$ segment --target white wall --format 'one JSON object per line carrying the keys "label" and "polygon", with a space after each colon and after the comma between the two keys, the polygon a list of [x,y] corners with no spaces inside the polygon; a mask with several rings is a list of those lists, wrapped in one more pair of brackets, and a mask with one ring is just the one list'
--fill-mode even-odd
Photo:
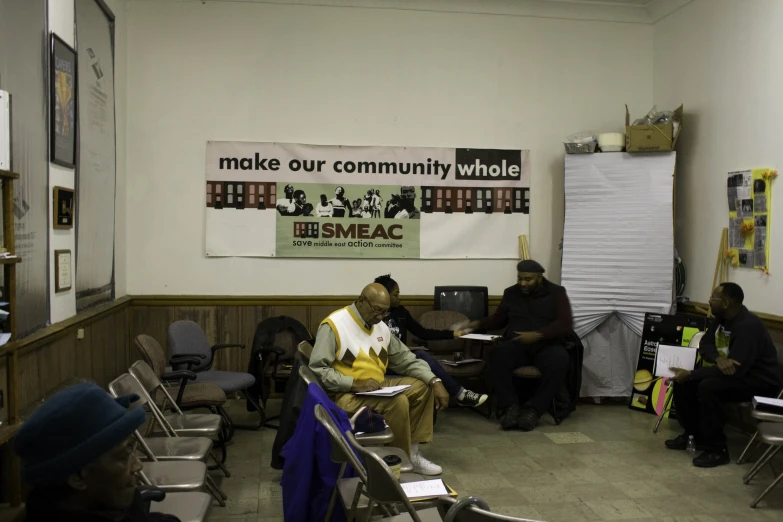
{"label": "white wall", "polygon": [[[74,169],[66,168],[50,163],[49,172],[49,260],[50,322],[56,323],[76,314],[74,272],[76,256],[74,229],[54,229],[52,225],[52,217],[53,213],[52,202],[53,187],[58,186],[74,189],[75,185]],[[48,17],[49,31],[55,33],[69,45],[75,48],[74,19],[74,0],[49,0],[48,5]],[[61,249],[71,250],[72,259],[72,282],[70,290],[59,293],[55,292],[56,287],[54,273],[55,269],[54,252]]]}
{"label": "white wall", "polygon": [[[688,269],[687,295],[694,301],[707,302],[711,289],[721,229],[728,226],[726,180],[727,172],[751,168],[772,167],[783,170],[783,148],[781,144],[780,125],[783,120],[783,97],[779,94],[783,81],[783,43],[776,37],[783,14],[783,2],[775,0],[696,0],[655,25],[654,48],[655,101],[661,109],[684,104],[686,114],[678,152],[676,245]],[[783,283],[783,236],[778,232],[783,226],[780,213],[773,208],[770,277],[756,270],[732,269],[729,277],[744,288],[749,309],[783,316],[783,301],[779,298]],[[773,207],[783,208],[782,178],[773,184]]]}
{"label": "white wall", "polygon": [[622,130],[625,102],[637,113],[645,112],[652,103],[652,25],[380,9],[338,8],[230,2],[187,2],[134,1],[128,3],[127,236],[128,292],[132,294],[298,295],[354,294],[374,276],[390,271],[408,294],[429,294],[436,283],[483,284],[495,295],[514,281],[514,261],[426,261],[306,260],[251,258],[207,259],[204,254],[204,197],[205,143],[209,140],[271,141],[355,145],[459,146],[531,149],[532,170],[531,253],[559,280],[559,249],[563,219],[563,137],[589,127],[605,131]]}
{"label": "white wall", "polygon": [[[126,221],[125,203],[126,139],[125,125],[127,108],[126,83],[126,22],[125,18],[126,0],[105,0],[115,16],[115,105],[117,152],[116,159],[117,167],[116,192],[118,196],[116,201],[115,236],[115,291],[117,298],[127,294],[126,251],[125,233]],[[54,324],[76,314],[75,267],[76,260],[75,229],[55,230],[52,225],[52,192],[55,185],[73,189],[75,185],[75,171],[50,163],[49,178],[49,256],[50,323]],[[75,46],[74,21],[75,17],[74,0],[48,0],[48,15],[49,31],[53,31],[71,46]],[[54,252],[60,249],[72,250],[72,286],[70,290],[59,293],[55,292],[54,269],[55,271]]]}

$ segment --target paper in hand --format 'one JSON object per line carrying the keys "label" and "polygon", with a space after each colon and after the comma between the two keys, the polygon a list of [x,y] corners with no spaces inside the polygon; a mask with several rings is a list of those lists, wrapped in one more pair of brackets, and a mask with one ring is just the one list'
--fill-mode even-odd
{"label": "paper in hand", "polygon": [[654,376],[659,377],[673,377],[674,373],[670,368],[678,368],[688,370],[694,370],[697,354],[697,349],[688,347],[678,346],[671,346],[659,344],[657,350],[654,371]]}

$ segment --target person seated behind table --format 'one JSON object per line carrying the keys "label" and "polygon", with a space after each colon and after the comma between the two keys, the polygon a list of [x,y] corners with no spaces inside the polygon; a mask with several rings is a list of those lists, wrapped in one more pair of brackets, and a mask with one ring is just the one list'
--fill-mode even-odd
{"label": "person seated behind table", "polygon": [[[395,336],[404,342],[407,337],[408,330],[419,339],[427,341],[448,340],[456,338],[462,335],[461,331],[427,329],[414,319],[408,310],[400,304],[400,290],[398,284],[388,275],[376,277],[375,282],[384,286],[390,295],[390,308],[389,315],[383,320]],[[479,407],[489,398],[486,394],[479,394],[466,389],[459,384],[445,371],[441,365],[428,351],[421,349],[410,349],[416,357],[426,362],[434,374],[441,379],[450,396],[455,398],[460,406],[469,407]]]}
{"label": "person seated behind table", "polygon": [[21,460],[21,477],[32,486],[26,504],[26,521],[31,522],[116,522],[179,521],[176,517],[148,512],[136,488],[137,482],[135,474],[143,468],[136,452],[136,442],[132,434],[145,422],[144,409],[127,410],[130,404],[139,398],[133,395],[112,399],[104,390],[92,383],[82,383],[57,393],[43,403],[31,417],[22,424],[14,439],[14,450]]}
{"label": "person seated behind table", "polygon": [[[700,342],[699,351],[703,360],[715,364],[692,371],[674,368],[673,398],[678,420],[686,432],[665,442],[667,448],[675,450],[686,450],[690,435],[694,437],[695,447],[702,452],[692,460],[696,467],[713,467],[730,463],[724,430],[727,419],[723,407],[724,403],[750,401],[755,396],[776,397],[782,385],[779,370],[776,348],[763,322],[743,305],[744,293],[736,283],[724,283],[715,288],[709,302],[714,318]],[[725,356],[718,351],[716,337],[728,339],[728,352]]]}
{"label": "person seated behind table", "polygon": [[[569,299],[564,288],[543,278],[544,268],[534,260],[523,260],[517,264],[517,284],[505,290],[500,304],[494,314],[481,320],[468,323],[465,329],[470,330],[478,328],[488,330],[505,328],[504,341],[493,349],[489,357],[489,374],[498,402],[501,426],[504,430],[517,429],[528,432],[535,428],[539,419],[549,408],[555,395],[564,385],[569,364],[569,356],[563,345],[563,339],[572,332],[572,313]],[[533,397],[521,409],[513,381],[513,372],[516,368],[529,365],[538,368],[541,373],[540,383]]]}
{"label": "person seated behind table", "polygon": [[[367,406],[381,413],[394,434],[393,445],[405,451],[410,457],[416,473],[427,475],[440,475],[442,468],[426,459],[420,453],[419,444],[432,441],[434,405],[444,409],[448,406],[449,396],[440,379],[435,376],[425,362],[417,359],[405,345],[392,334],[382,319],[387,314],[390,304],[390,296],[384,286],[374,283],[364,288],[359,299],[349,306],[334,312],[321,323],[316,335],[316,340],[309,366],[317,376],[338,407],[352,415],[362,407]],[[365,392],[396,385],[411,385],[403,393],[388,398],[354,395],[359,392]],[[385,379],[387,369],[403,377]]]}

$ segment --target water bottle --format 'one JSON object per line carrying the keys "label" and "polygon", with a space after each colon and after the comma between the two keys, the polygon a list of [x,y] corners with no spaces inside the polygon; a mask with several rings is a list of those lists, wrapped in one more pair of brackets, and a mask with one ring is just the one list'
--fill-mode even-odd
{"label": "water bottle", "polygon": [[695,457],[696,449],[694,437],[693,435],[690,435],[687,442],[686,451],[688,455],[691,459]]}

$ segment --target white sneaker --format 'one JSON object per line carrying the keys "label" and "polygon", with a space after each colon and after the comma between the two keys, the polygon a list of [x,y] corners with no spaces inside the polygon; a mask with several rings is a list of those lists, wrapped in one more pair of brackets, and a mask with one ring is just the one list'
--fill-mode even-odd
{"label": "white sneaker", "polygon": [[433,475],[442,475],[442,468],[436,464],[428,460],[419,453],[411,455],[411,462],[413,465],[413,471],[418,474],[430,476]]}

